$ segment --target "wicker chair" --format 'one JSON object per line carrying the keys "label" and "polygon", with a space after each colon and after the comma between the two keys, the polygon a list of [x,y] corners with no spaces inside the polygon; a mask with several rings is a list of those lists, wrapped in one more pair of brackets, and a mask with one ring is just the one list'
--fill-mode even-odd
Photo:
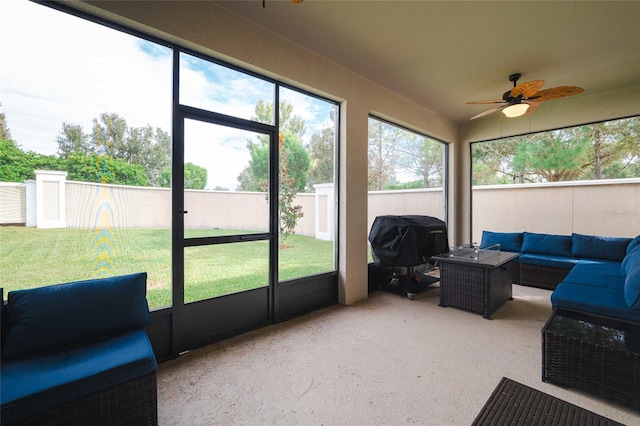
{"label": "wicker chair", "polygon": [[157,364],[151,343],[144,329],[151,321],[146,298],[146,273],[134,274],[9,292],[7,303],[2,302],[2,368],[0,372],[0,383],[2,388],[0,420],[2,425],[110,425],[158,425],[156,372]]}

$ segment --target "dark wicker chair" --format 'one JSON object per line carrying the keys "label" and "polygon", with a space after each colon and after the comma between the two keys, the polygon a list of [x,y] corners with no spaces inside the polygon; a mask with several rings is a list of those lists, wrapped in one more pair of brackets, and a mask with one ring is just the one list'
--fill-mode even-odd
{"label": "dark wicker chair", "polygon": [[67,404],[20,421],[13,424],[17,426],[77,426],[81,425],[102,426],[132,425],[141,426],[158,426],[157,405],[157,376],[155,370],[154,372],[74,401]]}

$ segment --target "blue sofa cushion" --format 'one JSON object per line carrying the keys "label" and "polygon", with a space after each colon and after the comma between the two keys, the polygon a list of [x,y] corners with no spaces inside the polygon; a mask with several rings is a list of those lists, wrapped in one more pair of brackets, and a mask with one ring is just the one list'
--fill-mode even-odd
{"label": "blue sofa cushion", "polygon": [[629,308],[630,308],[636,311],[640,311],[640,264],[636,264],[630,271],[626,276],[624,288],[624,297]]}
{"label": "blue sofa cushion", "polygon": [[91,339],[101,335],[105,335],[150,324],[151,320],[146,297],[146,272],[129,275],[83,281],[9,292],[7,308],[10,325],[2,350],[3,360],[20,357],[34,353]]}
{"label": "blue sofa cushion", "polygon": [[601,259],[617,261],[622,261],[626,254],[626,250],[631,240],[630,238],[605,237],[599,236],[577,234],[573,233],[571,237],[571,255],[580,258]]}
{"label": "blue sofa cushion", "polygon": [[526,253],[542,254],[556,256],[572,257],[571,250],[571,236],[533,233],[529,232],[524,232],[523,236],[522,251]]}
{"label": "blue sofa cushion", "polygon": [[518,260],[522,264],[526,264],[558,268],[569,269],[573,268],[578,262],[578,260],[570,257],[556,256],[545,255],[539,254],[531,254],[527,253],[525,254],[521,254]]}
{"label": "blue sofa cushion", "polygon": [[2,392],[0,396],[2,407],[2,422],[9,424],[15,420],[33,415],[153,372],[158,368],[151,345],[143,327],[103,339],[66,348],[55,352],[3,362],[1,373]]}
{"label": "blue sofa cushion", "polygon": [[480,248],[485,248],[496,244],[500,244],[500,248],[502,251],[515,252],[520,252],[522,247],[523,235],[522,233],[508,233],[487,231],[483,231]]}
{"label": "blue sofa cushion", "polygon": [[620,269],[622,274],[627,274],[634,268],[638,265],[640,265],[640,245],[633,250],[628,253],[623,260],[621,264]]}
{"label": "blue sofa cushion", "polygon": [[627,247],[627,251],[626,249],[627,254],[637,247],[640,246],[640,235],[631,240],[631,241]]}
{"label": "blue sofa cushion", "polygon": [[593,287],[606,287],[619,292],[623,292],[625,280],[625,276],[620,273],[619,263],[613,262],[608,262],[598,263],[587,261],[586,262],[580,261],[569,273],[561,283],[569,283]]}
{"label": "blue sofa cushion", "polygon": [[551,294],[551,303],[554,308],[562,307],[567,309],[611,317],[629,321],[640,322],[640,311],[629,309],[625,300],[624,291],[612,291],[610,287],[590,286],[562,281]]}

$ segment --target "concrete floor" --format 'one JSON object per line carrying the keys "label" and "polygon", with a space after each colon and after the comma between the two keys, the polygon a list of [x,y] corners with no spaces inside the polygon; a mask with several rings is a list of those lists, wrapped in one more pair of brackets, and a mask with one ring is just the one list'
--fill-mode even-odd
{"label": "concrete floor", "polygon": [[177,359],[161,364],[158,371],[158,401],[160,425],[266,425],[270,424],[321,425],[470,425],[501,378],[505,376],[627,425],[640,425],[640,414],[576,391],[541,382],[541,330],[550,313],[550,291],[513,285],[514,298],[496,311],[492,320],[451,307],[439,308],[439,288],[436,284],[412,300],[397,294],[377,291],[366,300],[348,307],[336,305],[284,323],[270,326],[187,353]]}

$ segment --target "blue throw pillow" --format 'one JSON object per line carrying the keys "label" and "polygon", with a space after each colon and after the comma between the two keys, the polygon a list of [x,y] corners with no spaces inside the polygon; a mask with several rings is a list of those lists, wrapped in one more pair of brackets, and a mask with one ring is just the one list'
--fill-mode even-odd
{"label": "blue throw pillow", "polygon": [[572,257],[571,252],[571,236],[548,234],[543,234],[527,232],[524,232],[523,237],[522,252],[529,253],[550,255],[559,256]]}
{"label": "blue throw pillow", "polygon": [[621,264],[621,269],[620,267],[621,274],[625,275],[629,273],[631,270],[640,265],[640,245],[626,255]]}
{"label": "blue throw pillow", "polygon": [[631,240],[631,241],[628,245],[626,250],[627,254],[637,247],[640,246],[640,235]]}
{"label": "blue throw pillow", "polygon": [[571,251],[573,257],[592,259],[600,259],[618,261],[622,261],[626,254],[627,248],[632,239],[628,238],[608,237],[599,236],[585,235],[573,233]]}
{"label": "blue throw pillow", "polygon": [[82,281],[9,292],[7,308],[10,325],[2,352],[3,358],[14,358],[99,337],[105,335],[150,324],[151,319],[146,298],[146,272],[129,275]]}
{"label": "blue throw pillow", "polygon": [[485,248],[496,244],[500,244],[500,248],[502,251],[515,252],[520,252],[523,239],[523,233],[508,233],[487,231],[483,231],[480,248]]}
{"label": "blue throw pillow", "polygon": [[634,310],[640,310],[640,265],[636,265],[627,275],[625,281],[624,290],[625,300],[628,307]]}

